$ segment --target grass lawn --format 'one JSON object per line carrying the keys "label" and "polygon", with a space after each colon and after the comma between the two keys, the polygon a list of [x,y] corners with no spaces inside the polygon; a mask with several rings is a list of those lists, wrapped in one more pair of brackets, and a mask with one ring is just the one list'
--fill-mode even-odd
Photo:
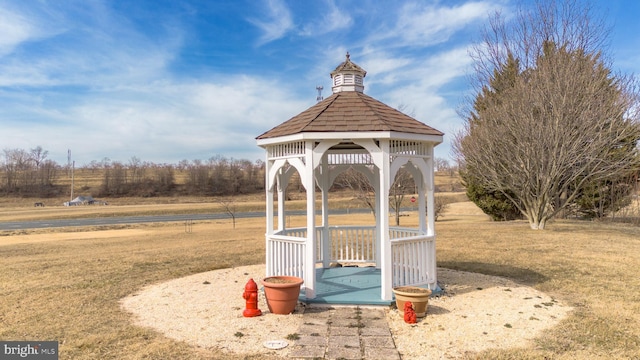
{"label": "grass lawn", "polygon": [[[264,219],[238,219],[235,231],[230,220],[194,223],[192,233],[185,233],[183,224],[151,224],[104,230],[94,229],[48,232],[40,230],[18,235],[0,234],[0,255],[2,267],[0,274],[0,340],[59,340],[61,359],[258,359],[264,356],[251,357],[227,355],[216,349],[197,349],[132,324],[129,314],[120,309],[119,300],[149,284],[215,269],[264,262]],[[526,222],[495,223],[461,207],[454,206],[437,224],[438,266],[507,277],[546,292],[560,301],[575,307],[575,311],[555,328],[538,338],[534,347],[470,354],[470,358],[522,359],[636,358],[640,352],[640,227],[569,221],[551,223],[545,231],[532,231]],[[332,224],[369,222],[373,219],[371,215],[350,215],[332,218]],[[416,222],[414,217],[402,217],[402,226]],[[305,219],[292,219],[291,225],[303,224]]]}

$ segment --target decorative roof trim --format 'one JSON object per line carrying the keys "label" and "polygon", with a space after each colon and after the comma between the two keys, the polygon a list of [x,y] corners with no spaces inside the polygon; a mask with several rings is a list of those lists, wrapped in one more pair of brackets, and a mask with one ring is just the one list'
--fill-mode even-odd
{"label": "decorative roof trim", "polygon": [[401,140],[405,140],[425,142],[430,142],[436,145],[443,142],[443,135],[430,135],[406,133],[391,131],[369,131],[367,132],[306,132],[270,138],[257,139],[257,145],[263,147],[274,144],[305,140],[322,140],[337,139],[347,141],[354,139],[378,139]]}

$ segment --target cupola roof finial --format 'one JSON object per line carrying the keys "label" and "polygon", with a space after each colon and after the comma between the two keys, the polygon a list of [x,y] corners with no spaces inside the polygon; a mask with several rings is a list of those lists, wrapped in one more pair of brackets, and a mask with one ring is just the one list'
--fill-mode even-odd
{"label": "cupola roof finial", "polygon": [[350,60],[350,54],[347,50],[345,61],[336,67],[335,70],[330,73],[333,83],[332,89],[334,93],[345,91],[350,91],[363,92],[364,87],[363,83],[363,79],[366,75],[366,71]]}

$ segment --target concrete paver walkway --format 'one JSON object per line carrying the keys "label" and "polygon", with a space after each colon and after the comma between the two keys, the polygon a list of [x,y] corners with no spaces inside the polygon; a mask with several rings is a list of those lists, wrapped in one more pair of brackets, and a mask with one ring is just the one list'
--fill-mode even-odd
{"label": "concrete paver walkway", "polygon": [[385,315],[384,309],[364,307],[310,307],[305,310],[303,318],[304,322],[298,330],[299,339],[293,342],[289,357],[296,359],[378,359],[399,360],[400,356],[395,346]]}

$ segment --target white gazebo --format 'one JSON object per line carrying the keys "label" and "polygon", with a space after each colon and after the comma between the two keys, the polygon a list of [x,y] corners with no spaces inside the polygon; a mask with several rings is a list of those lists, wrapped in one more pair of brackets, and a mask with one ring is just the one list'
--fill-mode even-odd
{"label": "white gazebo", "polygon": [[[308,300],[316,297],[316,269],[328,269],[331,263],[375,263],[375,267],[380,270],[381,300],[392,300],[392,287],[406,285],[427,286],[432,289],[437,288],[434,219],[434,205],[433,148],[442,142],[443,133],[363,93],[366,71],[351,61],[348,52],[345,60],[331,73],[333,94],[296,116],[257,137],[257,144],[266,150],[266,276],[283,275],[298,276],[304,278],[304,294]],[[336,177],[351,167],[366,176],[375,189],[375,226],[330,226],[328,192]],[[417,201],[420,222],[418,228],[392,227],[389,223],[389,197],[391,184],[402,166],[412,175],[418,192]],[[286,228],[285,223],[285,189],[296,170],[306,191],[306,228]],[[316,224],[316,188],[321,192],[321,224]],[[277,191],[277,214],[274,210],[274,195]]]}

